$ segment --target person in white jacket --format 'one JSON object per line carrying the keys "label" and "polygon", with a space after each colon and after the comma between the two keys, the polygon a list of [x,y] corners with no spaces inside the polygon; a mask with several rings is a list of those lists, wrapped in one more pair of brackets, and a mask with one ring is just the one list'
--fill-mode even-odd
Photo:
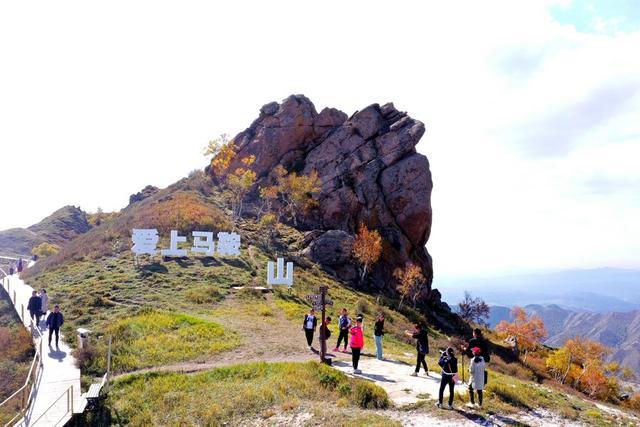
{"label": "person in white jacket", "polygon": [[474,356],[471,361],[469,369],[470,375],[469,386],[470,406],[476,406],[474,395],[474,389],[478,397],[478,406],[482,406],[483,400],[483,391],[485,387],[485,363],[481,353],[481,349],[475,346],[472,350]]}
{"label": "person in white jacket", "polygon": [[48,304],[49,298],[46,290],[42,288],[39,295],[41,299],[42,304],[41,305],[41,313],[43,317],[43,319],[47,317],[46,316],[48,311]]}

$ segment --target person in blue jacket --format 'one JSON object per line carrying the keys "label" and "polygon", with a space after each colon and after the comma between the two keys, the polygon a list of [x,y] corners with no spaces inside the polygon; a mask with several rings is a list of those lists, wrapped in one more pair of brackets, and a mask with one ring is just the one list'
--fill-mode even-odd
{"label": "person in blue jacket", "polygon": [[55,305],[53,312],[51,312],[47,318],[46,322],[49,329],[48,344],[50,347],[51,345],[52,336],[55,332],[55,337],[56,347],[59,347],[59,331],[62,326],[64,322],[64,318],[62,313],[61,313],[58,305]]}

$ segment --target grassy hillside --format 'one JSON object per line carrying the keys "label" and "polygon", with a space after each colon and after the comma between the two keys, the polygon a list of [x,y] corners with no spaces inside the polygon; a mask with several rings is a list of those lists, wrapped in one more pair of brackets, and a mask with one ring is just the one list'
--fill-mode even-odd
{"label": "grassy hillside", "polygon": [[[335,318],[330,348],[337,338],[335,322],[342,307],[365,316],[365,357],[374,353],[372,321],[376,312],[386,313],[385,358],[414,363],[414,342],[402,334],[413,322],[425,318],[408,306],[397,312],[398,302],[346,286],[300,255],[306,235],[286,225],[276,225],[270,233],[252,219],[241,220],[238,226],[242,241],[240,257],[185,257],[181,258],[143,257],[136,262],[129,249],[131,228],[157,227],[162,237],[158,247],[167,247],[169,230],[178,229],[184,236],[194,230],[230,231],[229,216],[222,199],[206,177],[198,173],[128,207],[76,239],[26,273],[27,282],[38,288],[47,287],[52,303],[60,305],[67,319],[62,333],[71,338],[79,325],[92,330],[90,346],[77,354],[87,380],[105,373],[108,336],[112,338],[114,382],[103,408],[77,421],[92,424],[118,423],[135,425],[220,424],[234,425],[279,424],[397,425],[403,414],[387,409],[373,413],[371,409],[389,406],[385,391],[363,380],[349,378],[316,362],[317,355],[307,350],[301,329],[302,316],[311,306],[305,295],[317,292],[319,285],[329,285],[329,296],[334,302],[328,314]],[[606,425],[625,423],[624,417],[606,412],[569,390],[556,388],[538,367],[515,362],[498,345],[485,409],[475,413],[461,411],[444,415],[454,419],[488,419],[498,414],[522,420],[534,408],[583,422]],[[278,287],[271,294],[256,291],[246,286],[266,285],[266,262],[279,255],[295,262],[295,281],[293,289]],[[427,363],[435,368],[437,349],[451,345],[455,341],[431,327],[432,351]],[[412,413],[433,415],[433,402],[426,399],[411,409]]]}

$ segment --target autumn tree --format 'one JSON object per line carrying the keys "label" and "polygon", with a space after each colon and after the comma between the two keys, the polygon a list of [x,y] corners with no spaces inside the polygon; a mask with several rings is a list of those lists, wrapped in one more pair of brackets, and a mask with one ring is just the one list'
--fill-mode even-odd
{"label": "autumn tree", "polygon": [[369,230],[365,225],[361,223],[352,246],[352,252],[354,257],[362,266],[361,281],[364,281],[368,268],[374,264],[379,260],[382,253],[382,238],[377,230]]}
{"label": "autumn tree", "polygon": [[536,315],[529,315],[522,307],[514,306],[511,312],[514,319],[512,323],[503,320],[496,326],[496,330],[501,337],[512,341],[517,355],[522,351],[524,355],[523,361],[526,361],[527,353],[536,349],[542,340],[548,336],[547,330],[541,318]]}
{"label": "autumn tree", "polygon": [[228,189],[225,196],[230,200],[232,207],[232,222],[234,229],[238,219],[242,216],[243,204],[244,199],[256,181],[256,173],[249,168],[255,162],[255,156],[251,155],[242,159],[241,162],[243,166],[236,168],[233,172],[228,174],[225,178]]}
{"label": "autumn tree", "polygon": [[402,307],[403,303],[405,299],[411,299],[415,308],[418,297],[426,285],[426,280],[420,267],[412,263],[408,263],[404,268],[397,268],[394,272],[394,276],[398,282],[398,286],[397,289],[401,297],[398,309],[399,311]]}
{"label": "autumn tree", "polygon": [[40,258],[45,258],[58,253],[60,248],[57,245],[48,243],[49,242],[43,242],[32,249],[32,254]]}
{"label": "autumn tree", "polygon": [[213,156],[210,164],[212,173],[215,176],[220,177],[226,174],[236,154],[234,141],[228,138],[228,135],[223,133],[219,138],[210,141],[205,149],[204,154],[206,156]]}
{"label": "autumn tree", "polygon": [[487,320],[488,320],[490,313],[490,308],[486,302],[478,297],[472,298],[469,292],[465,291],[465,296],[463,301],[458,304],[459,309],[458,313],[463,320],[468,323],[473,322],[484,326],[488,326]]}
{"label": "autumn tree", "polygon": [[316,171],[312,171],[309,175],[299,175],[295,172],[287,173],[286,169],[282,166],[278,165],[275,170],[275,174],[280,198],[295,226],[299,225],[297,220],[299,213],[305,213],[310,209],[317,205],[316,195],[321,190],[320,181]]}

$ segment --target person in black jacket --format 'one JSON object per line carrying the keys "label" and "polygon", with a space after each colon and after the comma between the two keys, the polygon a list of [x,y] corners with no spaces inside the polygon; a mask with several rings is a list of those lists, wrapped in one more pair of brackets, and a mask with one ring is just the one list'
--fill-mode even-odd
{"label": "person in black jacket", "polygon": [[448,409],[453,409],[454,390],[455,384],[455,377],[458,371],[457,362],[453,348],[449,347],[441,355],[438,363],[442,369],[441,374],[441,379],[439,391],[439,401],[436,406],[442,409],[444,390],[448,384],[449,390],[449,394]]}
{"label": "person in black jacket", "polygon": [[382,344],[384,332],[384,313],[379,313],[374,326],[374,335],[376,347],[376,356],[378,360],[383,360],[383,349]]}
{"label": "person in black jacket", "polygon": [[303,325],[303,330],[305,333],[309,351],[312,349],[312,345],[314,333],[317,326],[317,317],[315,316],[315,312],[313,308],[311,308],[310,312],[304,316]]}
{"label": "person in black jacket", "polygon": [[38,296],[36,291],[34,290],[28,302],[27,310],[29,311],[31,319],[38,325],[39,323],[40,314],[42,306],[42,302],[40,297]]}
{"label": "person in black jacket", "polygon": [[426,329],[421,323],[416,323],[414,326],[414,331],[405,331],[405,335],[409,336],[416,339],[417,361],[415,371],[410,376],[418,376],[419,371],[421,365],[422,365],[428,378],[429,374],[428,368],[426,362],[426,356],[429,352],[428,335]]}
{"label": "person in black jacket", "polygon": [[50,347],[51,345],[52,336],[55,332],[56,347],[58,347],[59,341],[59,331],[62,326],[64,322],[64,318],[62,313],[61,313],[58,305],[54,305],[54,311],[50,313],[47,318],[46,323],[49,329],[48,344]]}
{"label": "person in black jacket", "polygon": [[463,352],[470,358],[475,358],[472,349],[475,348],[479,348],[483,357],[485,364],[490,362],[490,344],[483,336],[481,329],[475,328],[473,331],[473,338],[470,339],[468,344],[463,348]]}

